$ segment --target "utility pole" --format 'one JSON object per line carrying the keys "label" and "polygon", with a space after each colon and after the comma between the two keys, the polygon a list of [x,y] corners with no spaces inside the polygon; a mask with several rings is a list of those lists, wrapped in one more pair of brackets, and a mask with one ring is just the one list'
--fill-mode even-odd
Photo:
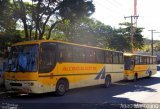
{"label": "utility pole", "polygon": [[153,32],[157,30],[155,30],[151,29],[153,30],[149,30],[147,31],[151,31],[151,52],[153,56]]}
{"label": "utility pole", "polygon": [[[125,18],[130,18],[131,20],[131,27],[130,32],[131,42],[131,46],[132,48],[131,49],[132,54],[134,50],[133,49],[133,44],[134,38],[133,38],[135,31],[134,25],[136,28],[137,26],[137,20],[139,16],[137,16],[137,0],[134,0],[134,16],[126,16],[123,18],[127,19]],[[133,21],[134,19],[134,23]]]}
{"label": "utility pole", "polygon": [[137,14],[137,0],[134,0],[134,16],[138,15]]}
{"label": "utility pole", "polygon": [[139,16],[126,16],[123,18],[127,19],[125,18],[130,18],[131,20],[131,30],[130,30],[131,44],[132,48],[131,51],[133,54],[133,38],[135,31],[134,27],[135,21],[133,24],[133,19],[136,19],[136,22]]}
{"label": "utility pole", "polygon": [[[137,0],[134,0],[134,16],[137,16]],[[135,22],[134,20],[135,23],[136,28],[137,26],[137,19],[135,19]]]}

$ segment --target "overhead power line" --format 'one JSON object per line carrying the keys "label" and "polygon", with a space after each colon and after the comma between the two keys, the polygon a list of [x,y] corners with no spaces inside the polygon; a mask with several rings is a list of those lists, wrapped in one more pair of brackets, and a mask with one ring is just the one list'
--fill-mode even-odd
{"label": "overhead power line", "polygon": [[[124,11],[125,13],[127,9],[124,9],[124,6],[116,5],[112,3],[112,2],[108,0],[104,0],[98,1],[99,0],[94,0],[95,3],[108,11],[107,15],[108,13],[114,15],[115,16],[119,15],[124,16]],[[116,13],[116,14],[115,15],[115,13]]]}

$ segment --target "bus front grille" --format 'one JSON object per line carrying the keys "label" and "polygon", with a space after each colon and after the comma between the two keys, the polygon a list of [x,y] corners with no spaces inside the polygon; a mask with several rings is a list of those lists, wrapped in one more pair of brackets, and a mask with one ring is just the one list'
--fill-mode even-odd
{"label": "bus front grille", "polygon": [[22,86],[22,84],[20,83],[10,83],[11,86]]}

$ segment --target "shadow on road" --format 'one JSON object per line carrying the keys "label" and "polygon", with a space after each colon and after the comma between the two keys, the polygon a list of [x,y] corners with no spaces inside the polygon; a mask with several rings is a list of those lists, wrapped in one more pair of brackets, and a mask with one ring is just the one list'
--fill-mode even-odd
{"label": "shadow on road", "polygon": [[[138,92],[142,91],[149,92],[155,92],[158,90],[147,87],[153,85],[160,83],[160,78],[158,77],[153,77],[148,79],[149,78],[140,79],[136,82],[128,81],[122,81],[112,84],[111,87],[107,88],[103,88],[102,86],[94,86],[90,87],[73,89],[68,91],[65,96],[62,96],[58,97],[54,95],[54,93],[39,94],[35,95],[19,96],[14,96],[10,98],[10,97],[5,99],[4,102],[19,103],[32,103],[36,104],[33,106],[34,108],[43,107],[40,105],[46,105],[46,107],[54,104],[54,106],[60,106],[64,109],[64,105],[65,107],[65,109],[76,109],[71,107],[73,106],[74,107],[77,109],[87,108],[85,109],[91,108],[96,109],[106,109],[106,106],[108,106],[107,109],[112,109],[116,108],[117,109],[128,104],[137,104],[137,102],[129,99],[127,98],[120,98],[114,97],[118,95],[124,94],[127,92]],[[97,108],[92,108],[95,107],[96,107],[97,105]],[[63,102],[63,106],[61,106],[62,104]]]}

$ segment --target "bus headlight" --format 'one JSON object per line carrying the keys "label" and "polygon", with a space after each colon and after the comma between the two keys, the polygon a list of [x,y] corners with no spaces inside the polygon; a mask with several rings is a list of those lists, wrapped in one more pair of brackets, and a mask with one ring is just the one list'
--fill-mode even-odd
{"label": "bus headlight", "polygon": [[33,86],[35,84],[32,82],[31,81],[30,86]]}
{"label": "bus headlight", "polygon": [[33,86],[35,84],[32,82],[28,83],[27,82],[28,86]]}

